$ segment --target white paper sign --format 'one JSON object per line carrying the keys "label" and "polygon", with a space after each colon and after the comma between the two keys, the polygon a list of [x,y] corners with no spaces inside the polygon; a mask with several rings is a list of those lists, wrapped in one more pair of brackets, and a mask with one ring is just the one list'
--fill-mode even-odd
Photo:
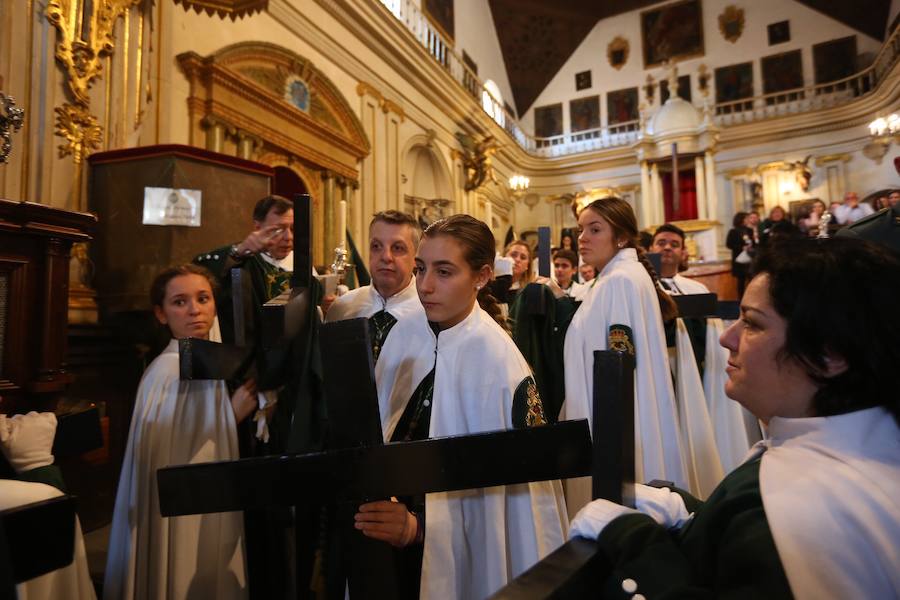
{"label": "white paper sign", "polygon": [[196,227],[201,227],[201,190],[145,187],[144,191],[143,224],[156,225],[172,225]]}

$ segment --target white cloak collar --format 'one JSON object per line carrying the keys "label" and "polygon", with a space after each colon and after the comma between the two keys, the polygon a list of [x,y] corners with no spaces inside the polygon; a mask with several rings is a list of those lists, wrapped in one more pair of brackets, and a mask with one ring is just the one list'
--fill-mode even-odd
{"label": "white cloak collar", "polygon": [[264,261],[272,265],[285,271],[292,272],[294,267],[293,260],[293,251],[291,251],[282,259],[276,259],[267,253],[262,251],[259,255]]}
{"label": "white cloak collar", "polygon": [[892,415],[882,408],[874,408],[836,416],[796,419],[773,418],[769,424],[768,451],[762,455],[760,470],[760,489],[766,514],[778,552],[793,593],[798,598],[877,598],[900,597],[900,457],[900,430]]}
{"label": "white cloak collar", "polygon": [[398,320],[421,313],[424,319],[424,310],[418,297],[414,277],[403,290],[385,300],[373,285],[364,286],[350,291],[337,299],[327,313],[326,320],[330,322],[346,319],[363,317],[368,318],[384,309]]}

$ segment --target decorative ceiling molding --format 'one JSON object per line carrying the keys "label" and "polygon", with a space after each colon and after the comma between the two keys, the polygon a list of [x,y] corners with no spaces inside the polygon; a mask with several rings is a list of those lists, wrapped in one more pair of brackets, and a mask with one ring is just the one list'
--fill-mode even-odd
{"label": "decorative ceiling molding", "polygon": [[261,12],[267,9],[269,0],[173,0],[177,4],[182,4],[185,9],[193,8],[195,12],[200,13],[205,11],[208,16],[217,15],[222,19],[229,17],[232,21],[257,12]]}

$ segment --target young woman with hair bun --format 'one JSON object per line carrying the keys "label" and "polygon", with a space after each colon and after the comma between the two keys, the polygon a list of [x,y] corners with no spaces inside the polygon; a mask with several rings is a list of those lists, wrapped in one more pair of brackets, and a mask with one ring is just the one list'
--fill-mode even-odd
{"label": "young woman with hair bun", "polygon": [[[545,422],[543,408],[530,368],[509,335],[497,301],[487,289],[493,273],[495,240],[487,225],[467,215],[455,215],[436,222],[426,229],[416,255],[416,285],[427,319],[398,321],[404,356],[395,359],[408,361],[413,379],[419,382],[411,397],[402,385],[395,385],[383,422],[386,440],[402,441],[539,425]],[[415,589],[403,597],[452,598],[486,598],[563,543],[566,529],[566,514],[560,481],[553,481],[427,495],[424,499],[405,499],[401,502],[374,502],[360,506],[356,525],[366,535],[406,549],[405,556],[418,554],[416,567],[407,574]]]}
{"label": "young woman with hair bun", "polygon": [[[559,419],[593,418],[593,351],[613,348],[634,354],[636,362],[635,395],[635,481],[644,482],[656,479],[669,480],[687,489],[686,465],[682,448],[678,417],[669,367],[663,322],[676,316],[678,311],[671,298],[659,286],[658,277],[638,244],[638,226],[632,207],[620,198],[609,197],[594,201],[581,211],[578,217],[579,230],[578,247],[582,259],[597,270],[596,282],[585,296],[566,333],[564,352],[566,396]],[[567,506],[572,516],[591,499],[589,478],[580,478],[566,481]]]}

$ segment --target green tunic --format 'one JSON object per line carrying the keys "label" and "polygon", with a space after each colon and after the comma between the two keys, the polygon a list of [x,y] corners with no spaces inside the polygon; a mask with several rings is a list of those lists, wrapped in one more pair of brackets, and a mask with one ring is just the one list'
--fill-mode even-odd
{"label": "green tunic", "polygon": [[254,255],[241,262],[236,262],[229,255],[230,245],[197,256],[193,262],[208,269],[218,278],[221,288],[216,297],[217,311],[223,343],[234,343],[234,331],[231,268],[238,267],[249,277],[249,289],[252,295],[245,317],[247,321],[247,338],[248,344],[252,343],[254,333],[259,327],[259,311],[250,311],[249,306],[260,306],[290,288],[291,272],[285,271],[267,262],[259,255]]}
{"label": "green tunic", "polygon": [[637,593],[652,599],[695,598],[791,598],[792,594],[766,518],[759,487],[760,461],[758,457],[740,466],[727,476],[706,501],[702,502],[680,490],[676,490],[683,498],[688,510],[694,512],[694,518],[680,530],[671,533],[647,515],[628,514],[614,520],[599,534],[598,543],[612,566],[611,574],[603,582],[600,595],[604,598],[632,598],[622,583],[629,579],[636,583]]}
{"label": "green tunic", "polygon": [[[552,423],[556,422],[565,397],[565,383],[563,358],[565,338],[568,327],[580,303],[568,296],[557,299],[546,285],[530,284],[519,294],[510,306],[510,317],[513,340],[533,370],[536,383],[547,419]],[[532,299],[537,304],[539,299],[545,309],[543,313],[529,312],[528,303],[533,294],[538,294],[542,297]]]}

